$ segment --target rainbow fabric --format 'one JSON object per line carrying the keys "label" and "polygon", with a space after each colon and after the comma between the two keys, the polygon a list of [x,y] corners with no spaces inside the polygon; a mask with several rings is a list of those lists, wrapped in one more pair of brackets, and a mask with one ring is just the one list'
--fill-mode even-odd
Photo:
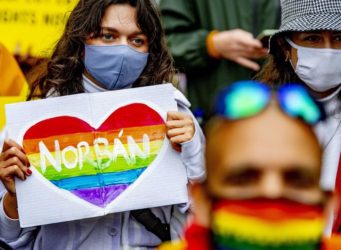
{"label": "rainbow fabric", "polygon": [[[137,103],[125,106],[116,110],[96,129],[92,128],[89,124],[78,118],[67,116],[58,117],[45,120],[36,124],[26,131],[23,140],[23,147],[27,154],[31,164],[48,180],[58,187],[64,189],[68,190],[80,198],[98,206],[104,207],[113,200],[137,180],[137,179],[153,161],[157,156],[163,144],[165,136],[165,125],[163,120],[158,113],[146,105]],[[51,153],[51,155],[56,159],[55,144],[56,139],[59,143],[60,150],[70,146],[77,149],[77,145],[81,142],[86,142],[89,146],[89,151],[77,165],[71,168],[62,163],[61,166],[62,171],[58,171],[52,166],[51,162],[47,161],[47,166],[44,172],[41,167],[41,155],[39,147],[39,142],[43,142]],[[94,146],[94,140],[97,138],[105,138],[109,143],[105,150],[112,152],[114,147],[114,140],[119,139],[126,151],[129,152],[127,141],[128,136],[132,137],[139,148],[143,148],[143,135],[147,135],[149,139],[149,152],[148,156],[143,158],[136,156],[133,161],[128,161],[122,154],[118,154],[114,160],[108,155],[103,154],[98,160]],[[75,162],[75,154],[68,152],[64,157],[69,162]],[[98,144],[101,151],[104,150],[104,145]]]}
{"label": "rainbow fabric", "polygon": [[299,204],[293,202],[263,201],[258,202],[252,201],[222,201],[214,205],[212,222],[213,240],[215,249],[224,250],[306,250],[320,249],[320,243],[323,231],[324,222],[322,210],[320,206],[315,206]]}

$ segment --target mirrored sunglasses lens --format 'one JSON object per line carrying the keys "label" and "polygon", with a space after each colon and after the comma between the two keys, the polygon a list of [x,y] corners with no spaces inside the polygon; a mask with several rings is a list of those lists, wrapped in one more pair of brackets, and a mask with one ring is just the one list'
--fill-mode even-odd
{"label": "mirrored sunglasses lens", "polygon": [[254,82],[241,82],[232,86],[230,90],[226,94],[223,100],[223,105],[225,109],[224,115],[231,119],[238,119],[253,116],[260,112],[267,104],[269,100],[271,94],[269,89],[265,86]]}
{"label": "mirrored sunglasses lens", "polygon": [[321,118],[321,114],[320,110],[316,104],[307,92],[302,86],[292,85],[282,89],[279,94],[280,96],[279,100],[281,105],[285,112],[294,117],[300,117],[306,122],[310,124],[316,124]]}

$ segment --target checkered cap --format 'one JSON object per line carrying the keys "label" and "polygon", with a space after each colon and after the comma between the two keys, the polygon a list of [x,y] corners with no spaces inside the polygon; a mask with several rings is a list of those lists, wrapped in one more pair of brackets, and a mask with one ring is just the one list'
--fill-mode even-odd
{"label": "checkered cap", "polygon": [[[336,30],[341,31],[341,0],[281,0],[281,8],[282,12],[281,19],[281,25],[278,31],[271,37],[270,44],[275,40],[275,37],[284,32],[296,31],[327,30]],[[271,51],[271,46],[270,47],[270,53]]]}

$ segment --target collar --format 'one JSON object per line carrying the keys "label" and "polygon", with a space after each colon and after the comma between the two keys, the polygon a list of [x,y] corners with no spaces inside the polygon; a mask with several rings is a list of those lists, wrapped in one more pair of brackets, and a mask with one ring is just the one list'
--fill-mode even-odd
{"label": "collar", "polygon": [[326,113],[328,117],[335,117],[336,119],[340,119],[341,117],[340,110],[341,112],[341,104],[340,97],[341,85],[340,85],[337,90],[336,89],[333,93],[326,97],[319,99],[316,100],[321,103],[322,103],[325,109]]}
{"label": "collar", "polygon": [[82,77],[83,77],[82,81],[85,92],[86,93],[92,93],[103,92],[108,91],[108,90],[97,85],[88,78],[83,74]]}

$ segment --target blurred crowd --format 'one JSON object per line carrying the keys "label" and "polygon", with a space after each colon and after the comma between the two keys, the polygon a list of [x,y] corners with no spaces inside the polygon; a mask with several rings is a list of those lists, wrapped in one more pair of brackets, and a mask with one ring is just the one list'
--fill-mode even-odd
{"label": "blurred crowd", "polygon": [[[60,223],[24,229],[20,227],[14,178],[25,180],[32,175],[29,161],[22,146],[13,138],[0,139],[0,179],[5,188],[1,191],[0,216],[0,248],[9,249],[156,249],[209,250],[217,249],[236,250],[341,249],[341,66],[341,0],[159,0],[79,0],[67,19],[64,30],[49,57],[32,55],[30,51],[8,48],[0,44],[0,132],[5,126],[4,104],[25,100],[42,99],[81,93],[91,93],[173,83],[178,112],[167,112],[166,133],[174,150],[178,152],[187,171],[190,202],[186,204],[149,208],[139,212],[129,211],[92,219]],[[109,235],[107,225],[116,229],[119,233]],[[143,212],[145,219],[138,217]]]}

